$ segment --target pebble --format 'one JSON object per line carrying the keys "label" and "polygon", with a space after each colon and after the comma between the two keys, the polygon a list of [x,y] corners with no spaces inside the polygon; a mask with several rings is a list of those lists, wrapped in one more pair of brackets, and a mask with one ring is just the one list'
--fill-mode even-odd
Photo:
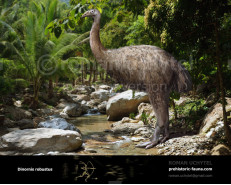
{"label": "pebble", "polygon": [[209,153],[210,152],[208,152],[213,145],[213,144],[212,140],[207,138],[207,137],[199,135],[196,135],[192,136],[186,136],[175,138],[170,139],[164,143],[160,144],[159,144],[155,147],[159,149],[158,152],[159,155],[205,155]]}

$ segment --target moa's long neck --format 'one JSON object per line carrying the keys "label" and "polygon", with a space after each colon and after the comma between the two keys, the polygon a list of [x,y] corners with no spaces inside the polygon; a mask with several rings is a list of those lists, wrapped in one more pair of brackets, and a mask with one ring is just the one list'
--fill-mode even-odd
{"label": "moa's long neck", "polygon": [[103,60],[105,56],[105,52],[106,50],[102,44],[100,40],[100,15],[99,15],[94,18],[94,22],[91,29],[90,36],[90,43],[91,49],[96,59],[100,64],[104,64],[103,61],[105,60]]}

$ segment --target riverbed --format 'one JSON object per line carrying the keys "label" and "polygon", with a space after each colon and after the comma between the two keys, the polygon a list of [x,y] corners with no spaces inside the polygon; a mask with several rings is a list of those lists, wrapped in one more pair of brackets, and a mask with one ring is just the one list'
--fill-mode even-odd
{"label": "riverbed", "polygon": [[131,140],[134,139],[134,136],[119,135],[115,135],[111,132],[109,132],[111,125],[114,122],[108,121],[106,115],[102,115],[98,114],[100,115],[85,115],[81,117],[79,117],[73,120],[71,120],[71,123],[75,125],[81,132],[83,136],[83,149],[77,152],[78,154],[83,155],[157,155],[157,150],[158,149],[154,148],[147,150],[140,148],[134,147],[138,143]]}

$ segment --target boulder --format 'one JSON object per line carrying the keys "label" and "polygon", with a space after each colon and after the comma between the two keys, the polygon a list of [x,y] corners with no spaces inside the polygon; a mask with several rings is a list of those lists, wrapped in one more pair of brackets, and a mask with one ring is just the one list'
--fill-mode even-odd
{"label": "boulder", "polygon": [[84,100],[86,101],[90,101],[90,96],[88,95],[80,94],[82,95],[77,95],[77,99],[76,97],[75,101],[80,101],[80,102]]}
{"label": "boulder", "polygon": [[111,125],[112,129],[110,130],[112,131],[116,134],[121,134],[119,133],[128,134],[134,134],[135,131],[140,128],[144,126],[144,123],[142,121],[134,120],[133,120],[129,118],[126,117],[124,118],[120,121],[116,122]]}
{"label": "boulder", "polygon": [[56,129],[69,130],[76,131],[80,133],[79,129],[75,126],[72,124],[68,123],[65,119],[61,118],[53,118],[53,119],[42,122],[41,121],[38,125],[39,128],[51,128]]}
{"label": "boulder", "polygon": [[230,148],[229,148],[226,146],[222,144],[220,144],[218,145],[212,149],[211,154],[212,155],[230,155],[231,153],[231,152]]}
{"label": "boulder", "polygon": [[38,115],[42,117],[43,116],[50,116],[54,114],[54,113],[53,109],[49,109],[45,108],[46,109],[38,109],[36,110],[37,114]]}
{"label": "boulder", "polygon": [[106,101],[102,102],[102,103],[98,105],[98,111],[102,114],[106,114],[106,111],[107,101]]}
{"label": "boulder", "polygon": [[4,110],[5,114],[5,116],[11,119],[11,120],[18,121],[24,119],[31,119],[32,117],[32,113],[26,110],[16,107],[10,106],[6,106]]}
{"label": "boulder", "polygon": [[92,93],[91,94],[91,98],[94,99],[99,99],[101,102],[106,101],[108,100],[110,96],[110,92],[107,90],[99,89],[101,90],[96,91]]}
{"label": "boulder", "polygon": [[[205,134],[209,132],[211,128],[215,128],[216,127],[218,122],[223,119],[223,114],[222,107],[221,103],[217,103],[213,106],[212,106],[205,116],[202,123],[199,134]],[[226,98],[227,103],[226,108],[227,112],[230,112],[231,110],[231,98]]]}
{"label": "boulder", "polygon": [[26,129],[35,128],[35,125],[33,120],[29,119],[23,119],[19,121],[18,120],[17,125],[18,125],[20,129]]}
{"label": "boulder", "polygon": [[134,113],[137,112],[137,109],[140,103],[145,102],[143,103],[147,103],[149,102],[149,98],[147,94],[148,93],[140,92],[135,92],[134,97],[133,96],[133,92],[132,90],[128,90],[113,97],[109,99],[109,100],[106,107],[106,111],[108,118],[109,121],[114,121],[122,119],[124,117],[129,116],[130,113]]}
{"label": "boulder", "polygon": [[9,119],[10,118],[5,118],[4,123],[3,125],[8,128],[12,128],[17,127],[17,122]]}
{"label": "boulder", "polygon": [[77,117],[82,115],[83,113],[83,111],[80,104],[71,103],[69,104],[63,109],[62,113],[67,115],[71,117]]}
{"label": "boulder", "polygon": [[52,151],[64,152],[68,152],[73,151],[81,147],[82,143],[82,141],[81,134],[75,131],[63,130],[57,129],[43,128],[40,128],[36,129],[30,129],[20,130],[14,131],[4,135],[0,138],[0,151],[11,151],[27,153],[46,153]]}

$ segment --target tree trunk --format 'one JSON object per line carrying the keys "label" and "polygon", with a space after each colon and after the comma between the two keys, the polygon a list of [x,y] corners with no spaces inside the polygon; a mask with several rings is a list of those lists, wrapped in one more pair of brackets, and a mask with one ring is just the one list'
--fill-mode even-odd
{"label": "tree trunk", "polygon": [[89,82],[89,86],[91,86],[92,76],[93,71],[93,67],[94,66],[90,65],[90,71]]}
{"label": "tree trunk", "polygon": [[81,81],[82,85],[84,85],[84,70],[82,68]]}
{"label": "tree trunk", "polygon": [[34,92],[33,99],[29,107],[33,109],[36,109],[38,106],[38,100],[40,85],[41,85],[40,82],[40,77],[37,77],[34,81],[34,87],[33,85]]}
{"label": "tree trunk", "polygon": [[103,83],[104,79],[104,71],[101,71],[101,80]]}
{"label": "tree trunk", "polygon": [[222,104],[223,116],[224,123],[224,127],[225,135],[229,146],[230,145],[231,147],[231,130],[229,126],[227,118],[226,105],[225,95],[225,91],[223,83],[222,70],[222,64],[220,58],[220,48],[219,39],[218,26],[216,21],[215,25],[215,29],[216,43],[216,57],[218,72],[220,88]]}
{"label": "tree trunk", "polygon": [[51,98],[53,97],[53,80],[51,79],[49,79],[49,86],[48,93],[48,97]]}
{"label": "tree trunk", "polygon": [[105,83],[107,83],[109,79],[109,76],[107,72],[106,73]]}
{"label": "tree trunk", "polygon": [[73,77],[72,81],[72,85],[74,88],[75,84],[75,79]]}
{"label": "tree trunk", "polygon": [[55,83],[55,87],[59,86],[58,85],[59,78],[60,77],[56,76]]}
{"label": "tree trunk", "polygon": [[96,66],[95,64],[94,68],[95,66],[93,78],[93,82],[96,82],[97,80],[98,66],[96,62]]}
{"label": "tree trunk", "polygon": [[218,101],[220,97],[220,88],[219,85],[220,87],[219,79],[219,75],[217,70],[216,77],[216,101]]}
{"label": "tree trunk", "polygon": [[87,81],[87,71],[88,69],[86,63],[84,66],[84,77]]}

